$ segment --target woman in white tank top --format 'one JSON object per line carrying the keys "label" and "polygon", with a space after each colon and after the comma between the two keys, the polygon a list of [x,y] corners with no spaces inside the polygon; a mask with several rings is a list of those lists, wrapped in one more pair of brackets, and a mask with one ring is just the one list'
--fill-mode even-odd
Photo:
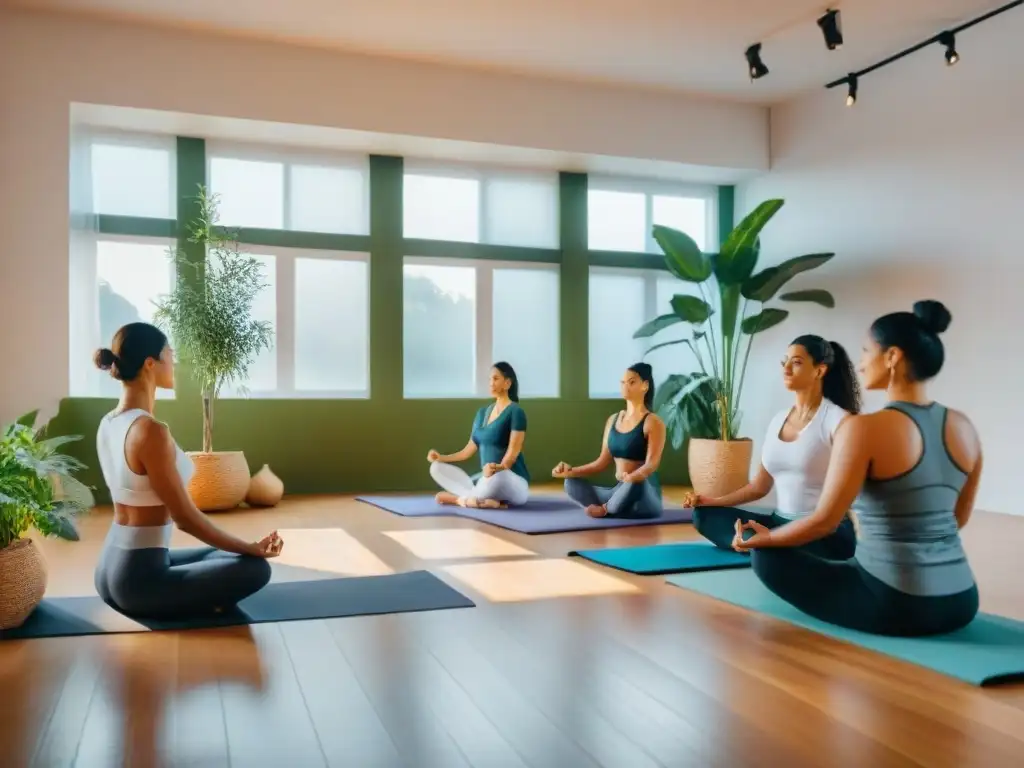
{"label": "woman in white tank top", "polygon": [[[102,472],[114,505],[114,518],[95,575],[95,586],[102,599],[118,611],[138,618],[183,619],[228,609],[268,584],[271,573],[267,559],[279,554],[284,544],[275,531],[257,542],[242,541],[217,527],[195,507],[186,489],[194,469],[191,460],[176,443],[165,425],[152,418],[156,388],[174,388],[174,359],[166,337],[157,327],[144,323],[132,323],[121,328],[114,337],[111,349],[99,349],[94,356],[95,364],[123,383],[123,393],[117,408],[102,419],[97,434],[97,450]],[[209,546],[199,548],[169,550],[169,540],[174,525]]]}
{"label": "woman in white tank top", "polygon": [[[803,335],[792,341],[782,362],[784,385],[795,394],[795,405],[780,412],[772,419],[766,435],[760,464],[754,478],[744,487],[723,497],[711,498],[691,494],[686,503],[694,508],[694,525],[703,536],[721,548],[732,549],[736,521],[752,519],[771,529],[814,512],[822,491],[831,453],[832,438],[842,421],[860,409],[860,394],[854,367],[842,346],[815,335]],[[820,554],[831,559],[845,559],[853,556],[856,543],[855,532],[848,518],[832,534],[809,545]],[[774,487],[776,494],[776,508],[769,514],[750,512],[736,508],[763,499]]]}

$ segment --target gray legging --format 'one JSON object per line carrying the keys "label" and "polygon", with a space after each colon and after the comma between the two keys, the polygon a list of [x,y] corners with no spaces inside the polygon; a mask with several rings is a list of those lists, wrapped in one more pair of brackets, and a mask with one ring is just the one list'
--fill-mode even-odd
{"label": "gray legging", "polygon": [[585,507],[593,505],[605,505],[608,516],[635,519],[646,519],[660,517],[663,512],[663,504],[661,494],[657,486],[648,479],[638,483],[620,483],[612,488],[597,486],[584,479],[576,478],[568,478],[564,484],[565,491],[570,498]]}
{"label": "gray legging", "polygon": [[103,601],[125,615],[153,619],[185,619],[231,608],[242,600],[263,588],[271,578],[270,562],[263,558],[232,554],[209,547],[170,550],[163,547],[126,549],[108,545],[103,550],[95,575],[95,586]]}
{"label": "gray legging", "polygon": [[[749,512],[740,508],[708,506],[695,508],[693,516],[693,523],[696,530],[704,537],[720,548],[732,550],[732,544],[735,534],[735,523],[738,519],[742,522],[754,521],[770,529],[779,527],[791,521],[775,512],[769,513]],[[804,545],[805,549],[827,559],[844,560],[853,556],[856,548],[856,532],[849,518],[844,518],[836,530],[823,538]]]}

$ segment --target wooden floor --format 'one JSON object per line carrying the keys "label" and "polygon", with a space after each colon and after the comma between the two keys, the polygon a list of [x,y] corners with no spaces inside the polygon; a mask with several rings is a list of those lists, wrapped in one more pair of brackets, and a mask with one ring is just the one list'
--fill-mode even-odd
{"label": "wooden floor", "polygon": [[[691,526],[669,526],[527,537],[457,518],[410,519],[394,516],[341,496],[291,499],[277,509],[223,514],[217,521],[240,535],[253,537],[278,527],[287,541],[277,578],[312,578],[429,569],[479,603],[474,609],[258,626],[235,629],[0,642],[0,767],[28,766],[343,766],[347,768],[576,767],[908,766],[997,768],[1024,764],[1024,684],[984,690],[666,585],[662,577],[633,577],[563,557],[574,548],[635,545],[694,537]],[[1024,539],[1024,518],[979,514],[964,533],[983,594],[983,609],[1024,618],[1024,584],[1014,563]],[[92,594],[92,571],[110,516],[101,509],[84,519],[82,542],[44,542],[52,595]]]}

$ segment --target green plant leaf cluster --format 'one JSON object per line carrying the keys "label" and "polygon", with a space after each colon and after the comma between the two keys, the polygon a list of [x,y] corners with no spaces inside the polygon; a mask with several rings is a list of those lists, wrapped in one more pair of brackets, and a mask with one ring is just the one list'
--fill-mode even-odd
{"label": "green plant leaf cluster", "polygon": [[5,427],[0,438],[0,550],[8,547],[34,528],[45,536],[54,536],[68,540],[77,540],[78,536],[72,521],[74,516],[94,505],[92,491],[72,475],[85,466],[78,460],[59,451],[64,445],[79,440],[78,436],[43,437],[43,431],[34,429],[35,414],[31,413]]}
{"label": "green plant leaf cluster", "polygon": [[790,311],[765,304],[773,300],[812,303],[828,308],[836,306],[833,296],[824,289],[807,289],[778,294],[798,274],[815,269],[833,259],[834,253],[807,254],[758,271],[761,232],[785,202],[779,198],[762,202],[731,231],[718,253],[703,253],[691,237],[673,228],[657,225],[653,229],[653,237],[663,251],[667,268],[677,279],[696,286],[698,295],[678,294],[671,301],[671,311],[644,324],[634,333],[634,338],[652,338],[674,325],[689,325],[689,335],[655,343],[646,353],[673,345],[685,345],[697,358],[699,370],[690,374],[670,376],[657,392],[654,409],[665,420],[672,445],[678,449],[687,437],[729,440],[737,439],[741,414],[739,407],[749,356],[755,336],[786,321]]}

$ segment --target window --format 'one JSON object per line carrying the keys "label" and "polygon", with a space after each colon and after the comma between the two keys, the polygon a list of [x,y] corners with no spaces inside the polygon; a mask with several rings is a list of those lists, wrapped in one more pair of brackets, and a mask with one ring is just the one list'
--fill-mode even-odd
{"label": "window", "polygon": [[619,397],[619,381],[627,367],[642,360],[652,365],[656,385],[662,383],[670,374],[697,370],[697,362],[686,345],[672,345],[644,355],[648,349],[660,342],[689,337],[690,325],[679,325],[668,328],[652,339],[634,339],[633,335],[641,325],[659,315],[671,312],[671,299],[675,294],[698,293],[697,287],[679,280],[666,272],[652,270],[593,268],[589,272],[589,391],[592,398]]}
{"label": "window", "polygon": [[82,161],[86,168],[89,182],[86,186],[90,199],[82,208],[92,213],[167,219],[175,219],[177,214],[176,163],[175,141],[172,137],[121,135],[107,137],[97,136],[89,137],[82,149],[86,150]]}
{"label": "window", "polygon": [[253,303],[252,319],[271,322],[274,334],[272,347],[259,354],[250,367],[248,379],[240,386],[226,388],[223,397],[289,398],[365,398],[369,396],[369,263],[367,254],[326,252],[301,249],[268,249],[246,246],[244,250],[261,261],[266,287]]}
{"label": "window", "polygon": [[[168,240],[105,236],[101,238],[78,236],[72,241],[73,249],[70,274],[70,395],[81,397],[118,397],[121,385],[106,373],[96,369],[91,361],[95,349],[110,346],[114,335],[121,326],[131,322],[153,322],[156,301],[170,292],[175,272],[170,250],[175,244]],[[173,397],[173,392],[158,390],[158,397]]]}
{"label": "window", "polygon": [[237,147],[222,147],[208,146],[208,174],[210,191],[220,197],[220,223],[226,227],[274,229],[340,234],[365,235],[369,233],[369,165],[367,157],[321,156]]}
{"label": "window", "polygon": [[558,176],[554,173],[537,173],[510,171],[480,171],[460,169],[418,169],[412,165],[405,173],[403,198],[404,236],[410,238],[556,249],[559,245],[558,218]]}
{"label": "window", "polygon": [[702,250],[708,250],[717,240],[715,233],[717,225],[717,192],[714,188],[692,187],[676,187],[656,182],[627,182],[611,180],[592,179],[588,190],[588,245],[591,250],[661,253],[652,235],[653,225],[670,226],[691,236]]}
{"label": "window", "polygon": [[403,294],[404,340],[404,394],[408,398],[487,397],[490,365],[504,359],[517,371],[521,397],[556,397],[559,392],[559,274],[557,266],[459,260],[409,259],[405,260]]}

